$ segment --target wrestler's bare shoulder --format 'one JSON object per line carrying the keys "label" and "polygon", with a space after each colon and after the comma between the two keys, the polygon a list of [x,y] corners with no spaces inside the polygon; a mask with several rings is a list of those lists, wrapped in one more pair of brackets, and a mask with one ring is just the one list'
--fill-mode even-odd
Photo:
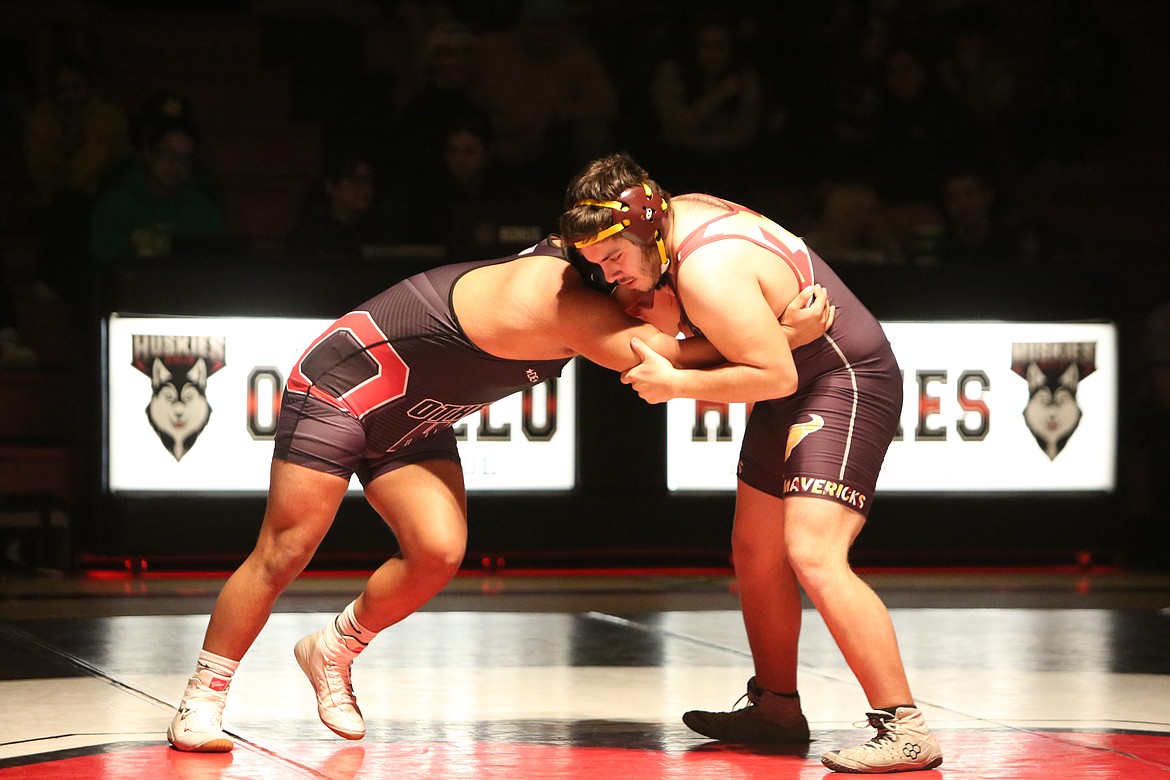
{"label": "wrestler's bare shoulder", "polygon": [[675,196],[671,200],[672,207],[680,213],[713,215],[733,210],[726,202],[713,196],[701,193],[687,193],[682,195]]}
{"label": "wrestler's bare shoulder", "polygon": [[674,212],[675,225],[683,232],[688,232],[699,225],[720,215],[725,214],[733,210],[725,202],[712,196],[700,193],[688,193],[671,198],[671,207]]}
{"label": "wrestler's bare shoulder", "polygon": [[467,273],[456,283],[455,294],[458,301],[460,297],[491,300],[526,298],[533,296],[544,298],[562,286],[566,271],[570,267],[561,258],[544,255],[522,255],[506,262],[483,266]]}
{"label": "wrestler's bare shoulder", "polygon": [[576,272],[560,258],[543,255],[528,255],[507,262],[475,269],[459,280],[452,293],[453,308],[466,334],[480,348],[498,357],[536,359],[560,357],[566,353],[555,333],[564,295],[581,286]]}
{"label": "wrestler's bare shoulder", "polygon": [[690,208],[709,208],[724,212],[731,209],[724,200],[704,193],[686,193],[672,197],[671,202],[676,204],[680,203],[685,204]]}

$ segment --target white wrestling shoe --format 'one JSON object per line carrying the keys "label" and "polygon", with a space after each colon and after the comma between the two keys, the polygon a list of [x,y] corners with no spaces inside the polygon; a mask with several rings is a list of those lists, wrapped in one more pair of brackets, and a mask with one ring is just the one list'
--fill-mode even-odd
{"label": "white wrestling shoe", "polygon": [[299,664],[313,686],[318,701],[318,713],[322,723],[338,735],[351,740],[363,739],[365,732],[365,724],[353,692],[351,677],[351,665],[357,654],[342,641],[335,638],[334,633],[328,627],[300,639],[293,650]]}
{"label": "white wrestling shoe", "polygon": [[167,731],[167,739],[178,750],[190,752],[227,752],[233,750],[234,742],[222,729],[222,715],[226,702],[226,696],[230,681],[213,673],[209,668],[201,667],[190,679],[179,707]]}
{"label": "white wrestling shoe", "polygon": [[867,711],[868,724],[877,730],[877,735],[860,746],[827,753],[822,756],[822,763],[832,771],[848,773],[887,773],[934,769],[943,763],[943,756],[939,744],[926,725],[921,711],[916,708],[897,708],[895,716],[883,711]]}

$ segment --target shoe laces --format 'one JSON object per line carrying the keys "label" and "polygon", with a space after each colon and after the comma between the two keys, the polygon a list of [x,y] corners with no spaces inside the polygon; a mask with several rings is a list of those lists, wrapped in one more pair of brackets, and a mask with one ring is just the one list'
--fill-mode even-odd
{"label": "shoe laces", "polygon": [[[764,691],[755,685],[755,677],[748,681],[748,688],[746,692],[739,697],[733,705],[732,711],[748,711],[757,706],[759,697],[763,695]],[[740,706],[746,698],[747,704]]]}
{"label": "shoe laces", "polygon": [[351,663],[339,663],[326,656],[323,666],[324,671],[334,701],[338,704],[356,704],[352,686],[351,673]]}
{"label": "shoe laces", "polygon": [[216,732],[222,729],[222,714],[226,701],[226,695],[222,692],[215,691],[200,682],[189,687],[184,696],[182,705],[186,712],[185,719],[191,731],[200,732]]}
{"label": "shoe laces", "polygon": [[871,727],[877,729],[877,734],[859,747],[864,749],[879,750],[885,747],[887,743],[895,741],[898,736],[899,725],[895,718],[885,713],[867,712],[867,720],[855,722],[853,727],[862,728]]}
{"label": "shoe laces", "polygon": [[226,702],[227,687],[222,691],[213,690],[198,677],[193,677],[184,694],[184,701],[189,702],[196,702],[215,705],[222,709]]}
{"label": "shoe laces", "polygon": [[200,706],[198,701],[193,707],[189,701],[186,706],[187,713],[184,719],[189,730],[196,733],[214,733],[222,730],[222,714],[219,709],[206,706]]}
{"label": "shoe laces", "polygon": [[[748,712],[757,706],[756,702],[752,701],[748,693],[745,693],[738,698],[731,709],[732,712]],[[746,699],[747,703],[740,706]]]}

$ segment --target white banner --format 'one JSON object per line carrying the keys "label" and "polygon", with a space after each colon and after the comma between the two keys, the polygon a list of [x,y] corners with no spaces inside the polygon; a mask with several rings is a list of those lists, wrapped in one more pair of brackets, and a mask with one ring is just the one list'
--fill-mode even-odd
{"label": "white banner", "polygon": [[[1110,491],[1115,487],[1118,365],[1116,327],[1111,324],[1083,323],[927,322],[882,323],[903,371],[904,397],[900,435],[890,446],[877,486],[879,492],[985,492]],[[735,471],[746,419],[745,404],[697,404],[692,400],[675,399],[667,404],[667,482],[672,491],[735,490]]]}
{"label": "white banner", "polygon": [[[131,317],[112,314],[108,322],[107,407],[108,488],[112,491],[267,491],[276,417],[284,382],[293,363],[331,321],[320,319],[182,317]],[[552,386],[548,381],[490,405],[486,421],[479,411],[456,425],[466,482],[469,491],[570,491],[576,483],[575,364],[572,360]],[[175,378],[178,365],[187,375]],[[350,489],[360,490],[355,477]]]}

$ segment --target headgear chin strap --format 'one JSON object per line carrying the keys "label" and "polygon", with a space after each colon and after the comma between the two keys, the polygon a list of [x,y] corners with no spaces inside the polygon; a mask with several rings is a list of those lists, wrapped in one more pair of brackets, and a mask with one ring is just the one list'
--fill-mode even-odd
{"label": "headgear chin strap", "polygon": [[574,247],[580,248],[594,244],[616,234],[624,232],[626,237],[638,244],[647,245],[652,241],[656,244],[661,260],[661,273],[665,273],[669,263],[662,237],[661,226],[669,204],[645,182],[625,190],[614,200],[604,200],[584,199],[577,202],[575,206],[592,206],[611,209],[613,213],[613,224],[603,229],[592,237],[575,242]]}

